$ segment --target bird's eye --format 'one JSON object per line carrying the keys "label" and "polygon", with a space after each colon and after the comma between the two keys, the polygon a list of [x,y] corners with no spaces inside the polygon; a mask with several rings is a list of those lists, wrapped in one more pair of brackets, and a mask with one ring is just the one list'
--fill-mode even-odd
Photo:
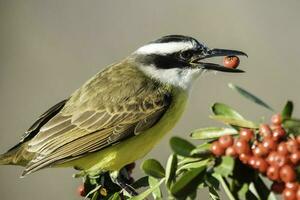
{"label": "bird's eye", "polygon": [[180,58],[184,60],[188,60],[192,58],[193,54],[193,52],[191,51],[184,51],[180,53]]}

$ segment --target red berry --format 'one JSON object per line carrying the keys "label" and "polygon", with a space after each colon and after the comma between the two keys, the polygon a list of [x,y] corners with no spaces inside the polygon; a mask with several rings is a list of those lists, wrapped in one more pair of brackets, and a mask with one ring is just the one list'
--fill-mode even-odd
{"label": "red berry", "polygon": [[85,190],[84,185],[79,185],[77,189],[77,193],[79,196],[84,197],[85,195]]}
{"label": "red berry", "polygon": [[259,129],[259,133],[262,137],[266,138],[270,138],[272,135],[272,131],[269,125],[265,124],[260,124]]}
{"label": "red berry", "polygon": [[275,193],[277,194],[281,194],[283,191],[285,187],[284,183],[280,182],[273,182],[271,186],[271,190]]}
{"label": "red berry", "polygon": [[275,155],[275,157],[273,165],[277,165],[275,166],[281,167],[287,164],[289,161],[288,157],[282,155],[278,153]]}
{"label": "red berry", "polygon": [[288,182],[285,184],[285,188],[292,189],[290,190],[297,191],[298,189],[298,183],[296,182]]}
{"label": "red berry", "polygon": [[298,188],[296,195],[297,196],[297,200],[300,200],[300,188]]}
{"label": "red berry", "polygon": [[225,152],[226,157],[227,156],[236,157],[237,155],[237,154],[234,148],[232,147],[234,146],[231,146],[227,148]]}
{"label": "red berry", "polygon": [[263,157],[267,155],[268,153],[268,149],[266,149],[260,142],[253,150],[252,148],[252,152],[254,156]]}
{"label": "red berry", "polygon": [[240,161],[244,164],[247,164],[250,158],[251,157],[247,154],[243,153],[239,155],[239,157]]}
{"label": "red berry", "polygon": [[218,140],[221,146],[221,147],[225,148],[225,149],[233,144],[233,139],[231,135],[225,135],[221,136]]}
{"label": "red berry", "polygon": [[220,141],[214,141],[212,144],[211,148],[211,152],[216,156],[218,157],[224,155],[225,151],[224,147],[223,149],[222,147],[219,142]]}
{"label": "red berry", "polygon": [[274,165],[275,163],[275,159],[278,153],[274,151],[273,151],[270,153],[269,154],[267,157],[266,161],[267,161],[269,165]]}
{"label": "red berry", "polygon": [[272,166],[272,165],[268,167],[267,171],[266,175],[267,173],[267,177],[271,180],[276,181],[278,181],[280,177],[279,172],[279,167],[275,166]]}
{"label": "red berry", "polygon": [[240,62],[239,58],[236,56],[226,56],[225,58],[224,56],[223,64],[225,67],[230,68],[237,68]]}
{"label": "red berry", "polygon": [[299,145],[297,141],[293,139],[289,139],[287,142],[287,148],[290,153],[294,153],[298,151],[299,147]]}
{"label": "red berry", "polygon": [[251,156],[248,161],[248,163],[252,168],[256,168],[256,165],[257,157],[253,156]]}
{"label": "red berry", "polygon": [[277,141],[283,138],[286,134],[285,130],[281,127],[276,127],[273,131],[272,136],[275,141]]}
{"label": "red berry", "polygon": [[281,125],[282,121],[282,118],[280,114],[276,114],[272,116],[271,119],[271,123],[275,125]]}
{"label": "red berry", "polygon": [[284,200],[296,200],[296,192],[290,189],[286,188],[286,190],[285,188],[282,194]]}
{"label": "red berry", "polygon": [[287,183],[288,182],[293,182],[296,178],[296,174],[293,168],[289,165],[287,165],[283,166],[280,170],[280,178],[283,182]]}
{"label": "red berry", "polygon": [[280,154],[285,156],[289,154],[286,143],[285,142],[281,142],[277,147],[277,152]]}
{"label": "red berry", "polygon": [[252,130],[250,129],[241,129],[239,133],[240,135],[240,139],[247,141],[247,142],[251,140],[254,136],[254,134]]}
{"label": "red berry", "polygon": [[255,165],[255,168],[259,170],[259,172],[263,174],[267,171],[268,167],[268,166],[267,162],[263,159],[261,158],[257,158]]}
{"label": "red berry", "polygon": [[263,147],[265,147],[268,151],[275,150],[277,146],[276,142],[270,138],[265,138],[262,143]]}
{"label": "red berry", "polygon": [[300,159],[300,152],[298,151],[296,152],[291,154],[290,157],[290,161],[295,165],[297,165],[299,163]]}
{"label": "red berry", "polygon": [[236,154],[249,154],[251,152],[250,149],[249,144],[244,140],[238,139],[234,142],[234,147],[236,152],[238,153]]}
{"label": "red berry", "polygon": [[300,143],[300,135],[296,137],[296,139],[299,145]]}

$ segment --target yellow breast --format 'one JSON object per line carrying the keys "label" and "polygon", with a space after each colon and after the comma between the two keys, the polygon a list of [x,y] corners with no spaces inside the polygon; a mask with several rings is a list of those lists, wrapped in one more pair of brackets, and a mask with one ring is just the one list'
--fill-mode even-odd
{"label": "yellow breast", "polygon": [[59,167],[75,166],[88,172],[103,171],[112,171],[121,169],[122,167],[139,159],[146,155],[162,137],[174,127],[176,123],[179,119],[183,112],[185,107],[188,95],[186,91],[181,89],[175,89],[172,93],[173,96],[171,105],[163,116],[157,124],[151,128],[141,133],[137,136],[133,137],[94,153],[88,155],[82,158],[65,163]]}

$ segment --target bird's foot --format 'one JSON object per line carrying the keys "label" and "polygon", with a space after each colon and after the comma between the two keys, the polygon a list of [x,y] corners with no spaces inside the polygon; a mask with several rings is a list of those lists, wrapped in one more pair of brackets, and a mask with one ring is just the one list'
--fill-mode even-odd
{"label": "bird's foot", "polygon": [[125,168],[124,168],[117,172],[117,171],[110,173],[111,179],[112,181],[120,187],[131,196],[137,196],[138,194],[138,193],[129,183],[131,180],[132,179]]}

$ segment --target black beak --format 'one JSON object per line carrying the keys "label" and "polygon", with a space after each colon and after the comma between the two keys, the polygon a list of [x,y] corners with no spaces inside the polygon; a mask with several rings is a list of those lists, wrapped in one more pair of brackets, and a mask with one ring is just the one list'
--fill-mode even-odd
{"label": "black beak", "polygon": [[199,65],[199,67],[205,69],[218,71],[236,73],[240,73],[244,72],[243,70],[231,68],[226,67],[218,64],[202,62],[203,59],[214,57],[223,56],[244,56],[248,57],[249,56],[245,53],[241,51],[232,50],[222,49],[211,49],[206,52],[205,55],[201,55],[192,62]]}

